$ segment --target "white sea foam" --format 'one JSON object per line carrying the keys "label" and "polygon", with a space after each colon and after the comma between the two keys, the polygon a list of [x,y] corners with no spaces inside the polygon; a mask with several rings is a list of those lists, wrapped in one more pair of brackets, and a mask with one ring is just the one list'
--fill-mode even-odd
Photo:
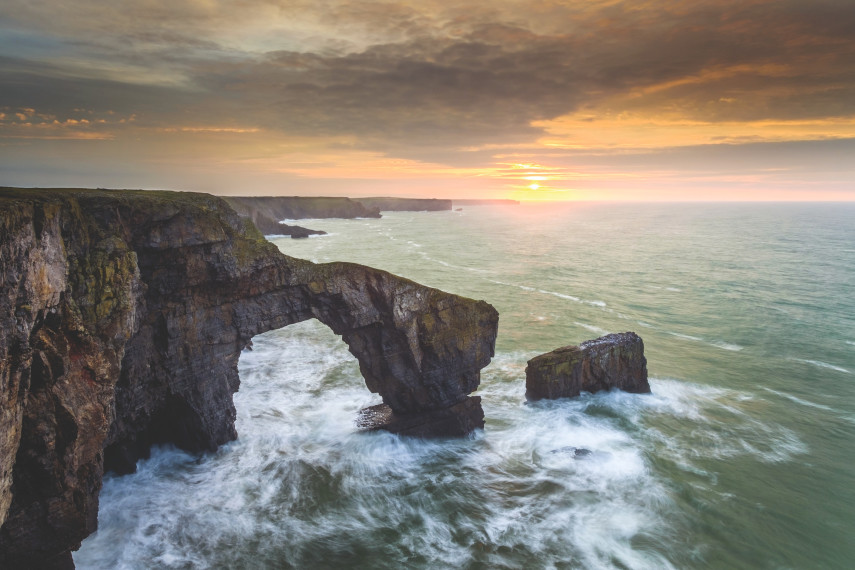
{"label": "white sea foam", "polygon": [[744,347],[733,343],[729,343],[722,341],[714,340],[710,341],[700,337],[669,331],[664,331],[668,334],[683,339],[702,343],[725,350],[732,351],[740,351],[744,349]]}
{"label": "white sea foam", "polygon": [[607,306],[604,301],[596,300],[586,300],[572,295],[531,287],[526,285],[509,283],[497,280],[484,278],[485,280],[496,284],[517,288],[529,292],[537,292],[542,294],[554,296],[562,299],[569,300],[574,302],[603,308]]}
{"label": "white sea foam", "polygon": [[764,462],[775,463],[793,460],[794,456],[807,453],[808,449],[794,431],[776,422],[759,419],[754,414],[756,398],[748,393],[669,380],[651,379],[650,383],[655,397],[648,401],[649,405],[659,413],[673,414],[691,419],[696,426],[692,431],[676,436],[654,428],[650,433],[662,443],[657,452],[670,456],[679,464],[694,471],[694,460],[701,458],[727,459],[734,456],[747,455]]}
{"label": "white sea foam", "polygon": [[808,364],[819,367],[836,371],[849,374],[851,373],[848,369],[828,363],[821,361],[809,359],[790,358],[790,360],[794,361]]}
{"label": "white sea foam", "polygon": [[710,341],[709,343],[710,345],[730,351],[740,351],[744,349],[741,345],[734,344],[721,341]]}
{"label": "white sea foam", "polygon": [[688,335],[680,333],[669,331],[665,331],[669,334],[676,337],[688,340],[703,342],[704,339],[696,336]]}
{"label": "white sea foam", "polygon": [[[615,558],[640,569],[670,566],[662,555],[633,547],[633,540],[665,534],[669,519],[662,511],[667,490],[650,474],[640,442],[607,418],[575,414],[597,399],[588,397],[585,403],[561,402],[531,407],[508,395],[517,390],[527,354],[499,355],[485,373],[486,431],[459,441],[423,441],[384,434],[359,434],[352,425],[356,409],[377,401],[364,387],[356,365],[341,342],[316,323],[305,323],[293,331],[277,331],[256,337],[253,351],[242,354],[240,365],[243,386],[236,398],[240,439],[210,455],[198,457],[168,448],[157,449],[134,476],[107,478],[102,495],[99,529],[74,556],[79,568],[197,567],[239,567],[251,560],[260,567],[344,565],[382,560],[381,566],[413,566],[414,555],[427,562],[415,567],[500,566],[509,563],[508,554],[525,543],[522,562],[548,568],[569,559],[585,560],[588,567],[608,567]],[[585,447],[595,453],[581,461],[560,449],[567,446]],[[604,400],[620,410],[622,397],[607,395]]]}
{"label": "white sea foam", "polygon": [[[686,470],[710,478],[695,460],[750,454],[762,461],[782,461],[804,450],[798,439],[778,426],[759,423],[741,408],[752,398],[742,393],[670,380],[651,379],[653,396],[612,392],[533,404],[523,403],[521,381],[530,352],[499,353],[484,373],[481,392],[488,422],[485,431],[460,441],[425,441],[356,432],[352,423],[357,410],[378,400],[365,389],[356,363],[339,339],[314,321],[256,337],[254,350],[241,355],[242,390],[236,396],[239,440],[201,458],[168,448],[157,449],[134,476],[106,479],[98,530],[74,556],[79,568],[200,567],[245,565],[251,557],[260,567],[352,564],[355,551],[392,565],[407,565],[417,553],[434,566],[507,565],[509,552],[525,544],[524,562],[548,568],[571,558],[591,568],[611,568],[616,560],[631,568],[672,568],[662,553],[633,547],[638,538],[668,543],[673,512],[667,489],[648,465],[649,454],[667,455]],[[658,415],[695,423],[695,428],[669,432],[647,422]],[[578,459],[566,448],[585,448],[593,453]],[[393,540],[384,529],[397,529]]]}
{"label": "white sea foam", "polygon": [[609,331],[596,326],[576,321],[573,323],[585,329],[600,335],[602,336],[609,334]]}
{"label": "white sea foam", "polygon": [[439,264],[446,267],[466,271],[478,273],[485,273],[486,270],[478,268],[462,266],[449,263],[431,256],[425,252],[420,250],[415,251],[424,259],[431,262]]}
{"label": "white sea foam", "polygon": [[855,341],[845,341],[846,344],[853,346],[855,346]]}
{"label": "white sea foam", "polygon": [[570,295],[554,292],[543,290],[539,290],[539,292],[546,294],[552,295],[563,299],[570,300],[576,302],[584,302],[580,298]]}
{"label": "white sea foam", "polygon": [[769,392],[777,395],[804,406],[820,409],[828,411],[837,412],[834,408],[802,399],[787,393],[778,391],[767,387],[762,388]]}
{"label": "white sea foam", "polygon": [[559,298],[570,300],[581,303],[593,306],[600,307],[606,307],[606,303],[604,301],[596,300],[589,300],[581,299],[577,297],[557,292],[550,291],[541,289],[536,290],[541,293],[550,295],[555,296]]}

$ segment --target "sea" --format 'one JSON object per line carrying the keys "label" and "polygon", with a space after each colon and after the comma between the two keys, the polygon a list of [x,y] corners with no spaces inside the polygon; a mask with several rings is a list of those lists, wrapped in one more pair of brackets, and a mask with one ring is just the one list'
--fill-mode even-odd
{"label": "sea", "polygon": [[[256,336],[239,361],[241,387],[236,396],[238,439],[213,453],[189,454],[168,446],[156,448],[132,476],[107,475],[101,497],[98,529],[73,556],[79,569],[223,568],[390,569],[818,569],[855,567],[855,205],[819,203],[526,203],[514,206],[464,206],[461,211],[384,213],[381,219],[296,221],[329,234],[304,240],[271,239],[286,254],[318,262],[349,261],[377,267],[439,289],[492,303],[501,314],[495,357],[482,372],[479,390],[486,416],[486,428],[462,439],[423,440],[356,430],[357,410],[381,401],[364,386],[356,361],[340,338],[314,319]],[[527,359],[556,348],[624,330],[643,337],[652,393],[641,395],[614,391],[552,401],[526,402],[524,380]],[[573,447],[592,451],[578,459]]]}

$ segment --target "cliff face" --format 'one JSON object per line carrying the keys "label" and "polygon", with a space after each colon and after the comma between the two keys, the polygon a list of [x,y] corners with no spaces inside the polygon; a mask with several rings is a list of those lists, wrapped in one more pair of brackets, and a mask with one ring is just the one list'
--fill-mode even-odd
{"label": "cliff face", "polygon": [[[437,291],[381,271],[345,263],[318,265],[285,256],[217,197],[190,193],[26,190],[0,189],[0,274],[3,280],[0,312],[0,567],[59,567],[71,565],[70,551],[96,527],[97,501],[104,467],[129,472],[154,443],[171,442],[191,451],[210,450],[235,438],[233,396],[239,385],[236,361],[252,335],[315,317],[340,334],[358,360],[368,389],[379,393],[397,418],[442,418],[428,421],[424,433],[465,433],[479,424],[470,418],[483,416],[478,399],[469,397],[493,353],[498,315],[490,305]],[[401,421],[382,426],[394,431]]]}
{"label": "cliff face", "polygon": [[425,199],[409,198],[387,197],[370,197],[366,198],[355,198],[354,200],[369,208],[381,211],[443,211],[452,209],[452,201],[447,199]]}
{"label": "cliff face", "polygon": [[253,218],[258,215],[265,216],[277,222],[284,219],[329,218],[381,218],[379,210],[365,206],[357,201],[344,197],[330,197],[268,196],[266,197],[226,197],[225,200],[240,214],[247,214]]}
{"label": "cliff face", "polygon": [[611,334],[584,342],[578,346],[566,346],[538,356],[528,361],[526,369],[526,398],[531,399],[574,397],[584,391],[593,393],[614,388],[633,393],[650,393],[643,340],[633,332]]}

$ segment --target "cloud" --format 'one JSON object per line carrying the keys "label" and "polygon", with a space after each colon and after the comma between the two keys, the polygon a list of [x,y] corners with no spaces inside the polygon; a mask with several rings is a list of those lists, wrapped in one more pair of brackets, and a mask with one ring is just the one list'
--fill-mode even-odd
{"label": "cloud", "polygon": [[[673,136],[662,124],[694,129],[705,124],[708,142],[737,143],[775,138],[761,125],[811,121],[819,130],[789,129],[786,136],[818,138],[833,132],[846,137],[848,133],[821,126],[855,117],[855,7],[851,0],[714,0],[709,2],[588,0],[497,1],[464,5],[448,1],[331,1],[320,7],[317,2],[276,0],[116,1],[9,0],[0,21],[0,108],[33,107],[67,121],[76,107],[137,116],[134,125],[114,125],[112,133],[158,133],[239,131],[327,139],[331,150],[344,147],[426,162],[460,166],[491,162],[491,147],[538,145],[545,141],[590,144],[598,125],[608,124],[618,138],[622,119],[636,126],[632,139],[644,139],[645,125],[657,124],[656,135],[667,148],[669,137],[695,147],[699,136]],[[729,125],[741,125],[728,137]]]}

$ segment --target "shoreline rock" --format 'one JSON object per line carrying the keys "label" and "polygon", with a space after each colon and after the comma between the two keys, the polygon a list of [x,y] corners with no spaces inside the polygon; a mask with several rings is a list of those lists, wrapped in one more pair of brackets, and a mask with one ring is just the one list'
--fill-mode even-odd
{"label": "shoreline rock", "polygon": [[633,332],[611,334],[584,342],[578,346],[566,346],[538,356],[528,361],[526,369],[526,399],[531,400],[576,397],[583,391],[592,393],[614,388],[633,393],[650,393],[643,340]]}
{"label": "shoreline rock", "polygon": [[317,264],[283,255],[247,218],[241,218],[222,199],[205,194],[151,191],[61,190],[0,188],[0,274],[3,280],[0,307],[0,567],[73,567],[71,553],[97,526],[98,499],[104,468],[126,474],[157,443],[172,443],[188,451],[208,451],[236,438],[233,396],[239,386],[237,360],[254,335],[315,317],[339,334],[357,359],[368,389],[379,394],[397,418],[432,429],[423,419],[446,409],[447,415],[435,418],[436,433],[446,433],[450,414],[465,410],[458,425],[482,412],[479,399],[468,396],[479,386],[481,370],[494,354],[498,314],[490,304],[446,293],[379,270],[348,263]]}
{"label": "shoreline rock", "polygon": [[484,414],[479,396],[470,396],[451,407],[435,410],[431,410],[410,414],[397,414],[389,405],[381,404],[361,409],[356,420],[357,427],[366,431],[382,430],[401,435],[426,438],[453,437],[463,436],[484,427]]}

